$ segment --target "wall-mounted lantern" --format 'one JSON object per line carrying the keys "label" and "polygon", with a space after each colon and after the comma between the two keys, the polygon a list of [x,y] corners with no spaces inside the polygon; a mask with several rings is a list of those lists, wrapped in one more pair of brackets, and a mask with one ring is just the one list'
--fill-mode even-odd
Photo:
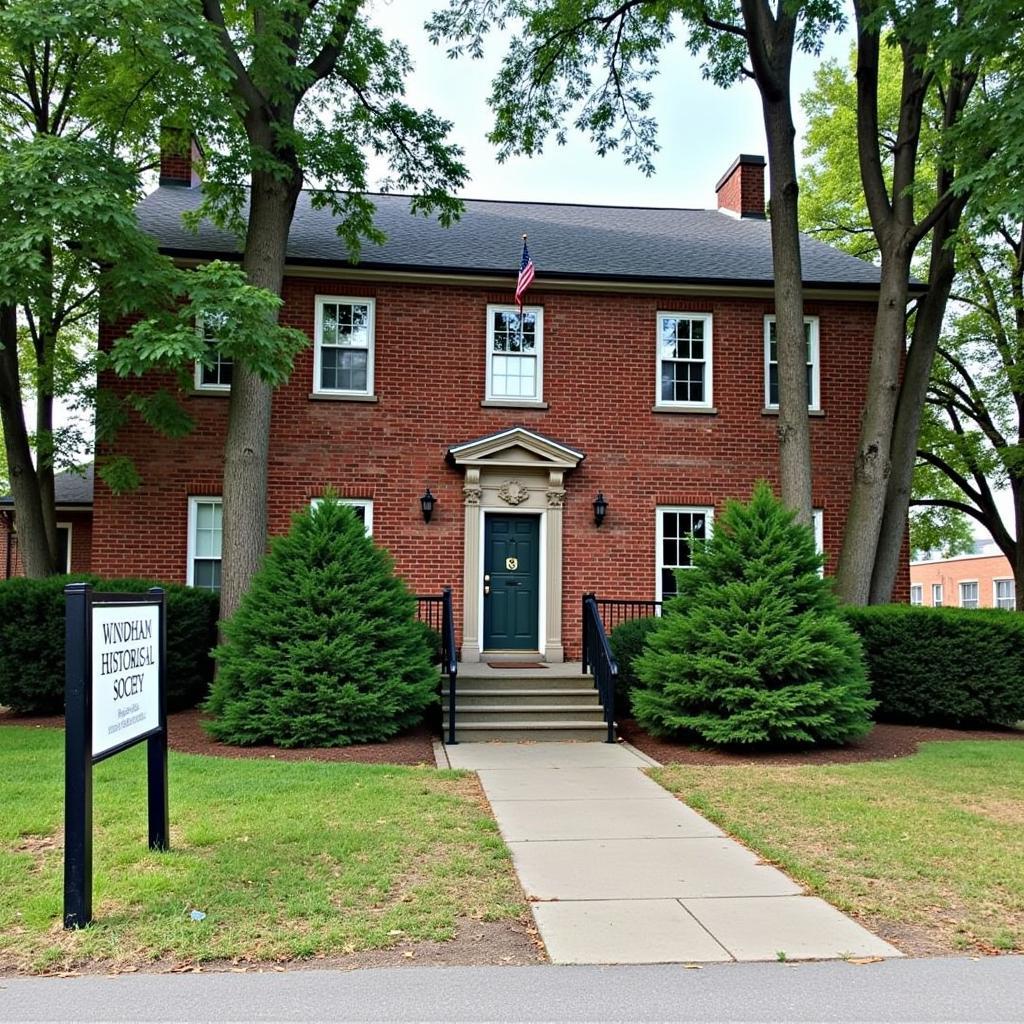
{"label": "wall-mounted lantern", "polygon": [[436,500],[428,487],[420,499],[420,504],[424,522],[429,524],[431,520]]}
{"label": "wall-mounted lantern", "polygon": [[600,528],[607,514],[608,508],[608,503],[600,490],[593,502],[594,520],[596,526]]}

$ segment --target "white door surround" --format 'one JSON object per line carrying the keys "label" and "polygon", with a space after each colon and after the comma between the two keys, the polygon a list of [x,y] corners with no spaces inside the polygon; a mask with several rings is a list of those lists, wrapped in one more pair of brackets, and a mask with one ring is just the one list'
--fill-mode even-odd
{"label": "white door surround", "polygon": [[564,661],[561,629],[564,474],[579,465],[585,455],[525,428],[516,427],[450,448],[447,458],[465,471],[464,586],[462,661],[481,662],[484,515],[489,512],[540,514],[540,560],[539,655],[549,662]]}

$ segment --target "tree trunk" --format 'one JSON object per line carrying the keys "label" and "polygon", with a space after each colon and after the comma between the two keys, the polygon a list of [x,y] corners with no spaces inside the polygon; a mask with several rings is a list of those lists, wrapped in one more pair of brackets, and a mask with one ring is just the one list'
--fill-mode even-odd
{"label": "tree trunk", "polygon": [[52,562],[45,526],[36,470],[32,460],[21,397],[17,348],[17,312],[13,305],[0,305],[0,420],[2,424],[12,493],[14,502],[19,550],[26,575],[33,578],[42,578],[52,573]]}
{"label": "tree trunk", "polygon": [[64,573],[67,567],[60,563],[57,535],[54,469],[53,405],[56,338],[48,331],[42,334],[40,350],[41,355],[37,353],[36,397],[36,474],[42,513],[44,530],[50,554],[51,573]]}
{"label": "tree trunk", "polygon": [[[255,374],[236,361],[231,390],[228,430],[225,448],[223,488],[223,534],[220,618],[227,619],[235,612],[265,554],[267,542],[267,482],[272,389]],[[284,181],[267,172],[253,171],[251,182],[250,207],[243,267],[250,284],[281,295],[289,229],[302,182],[301,172],[294,165],[290,178]]]}
{"label": "tree trunk", "polygon": [[870,368],[846,523],[836,576],[836,591],[841,601],[862,606],[868,602],[891,468],[891,449],[894,421],[900,385],[900,365],[905,343],[905,323],[911,255],[901,240],[882,250],[880,294],[877,311]]}
{"label": "tree trunk", "polygon": [[812,474],[806,367],[807,347],[804,330],[802,276],[797,207],[798,187],[794,151],[795,130],[792,119],[789,93],[787,87],[777,99],[762,98],[769,155],[770,199],[770,221],[772,238],[779,392],[778,432],[781,497],[783,503],[796,512],[798,522],[812,526]]}
{"label": "tree trunk", "polygon": [[948,300],[955,274],[955,256],[949,242],[959,225],[965,200],[958,203],[936,226],[932,240],[928,292],[918,305],[894,422],[890,454],[892,467],[886,495],[869,595],[870,604],[889,603],[900,568],[903,539],[906,532],[921,418]]}
{"label": "tree trunk", "polygon": [[1015,586],[1016,611],[1024,613],[1024,475],[1011,482],[1015,528],[1015,544],[1014,557],[1011,563],[1014,576]]}

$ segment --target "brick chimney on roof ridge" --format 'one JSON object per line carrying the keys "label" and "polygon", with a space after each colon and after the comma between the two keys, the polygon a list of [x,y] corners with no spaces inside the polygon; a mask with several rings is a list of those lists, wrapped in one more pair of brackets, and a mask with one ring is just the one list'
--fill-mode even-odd
{"label": "brick chimney on roof ridge", "polygon": [[203,154],[195,138],[189,134],[187,130],[173,125],[162,125],[160,129],[160,167],[159,186],[198,187],[201,182],[199,174]]}
{"label": "brick chimney on roof ridge", "polygon": [[718,209],[725,210],[742,218],[765,219],[765,158],[759,155],[739,154],[715,186],[718,200]]}

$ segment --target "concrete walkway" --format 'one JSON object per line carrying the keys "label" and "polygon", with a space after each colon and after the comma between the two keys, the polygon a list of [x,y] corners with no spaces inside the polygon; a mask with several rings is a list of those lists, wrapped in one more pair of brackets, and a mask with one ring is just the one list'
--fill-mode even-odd
{"label": "concrete walkway", "polygon": [[477,770],[553,963],[588,964],[788,960],[901,955],[898,951],[825,902],[803,894],[800,887],[780,871],[768,865],[643,774],[647,762],[627,748],[598,743],[466,744],[446,748],[451,767]]}

